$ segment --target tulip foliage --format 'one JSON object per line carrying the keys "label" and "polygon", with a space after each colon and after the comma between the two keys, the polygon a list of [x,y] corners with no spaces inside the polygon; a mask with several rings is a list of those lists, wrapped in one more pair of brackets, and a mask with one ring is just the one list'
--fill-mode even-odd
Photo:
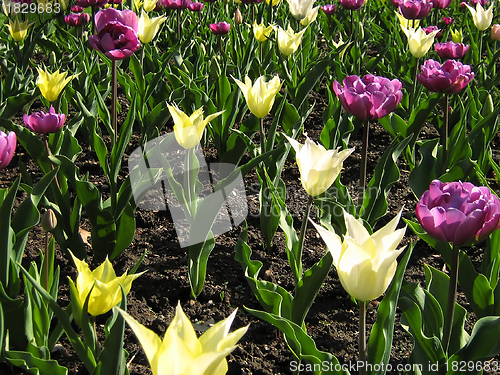
{"label": "tulip foliage", "polygon": [[[500,335],[500,204],[497,198],[500,170],[497,152],[500,105],[498,68],[500,25],[492,25],[497,9],[484,1],[416,0],[386,1],[342,0],[337,5],[310,0],[235,1],[139,0],[15,1],[2,1],[0,67],[0,361],[41,375],[66,374],[68,370],[50,356],[63,334],[89,374],[128,374],[124,342],[126,322],[137,335],[154,374],[225,374],[234,361],[226,360],[248,328],[229,333],[236,311],[198,337],[181,307],[188,297],[205,301],[204,289],[211,258],[220,255],[217,236],[234,229],[235,259],[260,307],[240,309],[280,329],[294,359],[305,364],[343,364],[323,345],[317,346],[309,329],[309,312],[325,283],[333,282],[342,287],[342,296],[359,314],[359,352],[348,354],[367,364],[390,363],[395,324],[400,324],[412,338],[413,351],[408,362],[425,367],[424,374],[435,364],[439,373],[456,373],[451,364],[462,361],[476,366],[500,354],[500,343],[488,339]],[[127,294],[133,289],[139,265],[117,277],[114,268],[126,255],[136,236],[137,210],[168,211],[178,238],[167,245],[185,248],[190,297],[182,295],[163,339],[136,321],[133,312],[127,313]],[[425,282],[418,285],[404,280],[415,242],[403,237],[411,231],[437,253],[445,268],[424,267]],[[262,251],[285,258],[292,282],[285,287],[266,278]],[[40,220],[46,241],[36,262],[24,263],[25,250]],[[62,279],[55,258],[59,251],[75,269],[76,278]],[[394,185],[405,185],[415,206],[402,206],[390,193]],[[477,320],[472,331],[465,329],[469,313],[456,300],[458,285]],[[365,323],[366,305],[379,305],[368,339]],[[325,243],[325,251],[305,257],[314,238]],[[383,131],[385,144],[376,146],[370,139],[370,128]],[[71,303],[62,309],[58,296],[62,287],[70,291]],[[303,202],[290,192],[290,173],[295,177]],[[346,374],[344,368],[325,371],[314,369],[313,373]],[[481,255],[480,267],[470,256],[470,246]],[[359,169],[360,176],[344,176],[343,168]],[[254,213],[242,203],[255,201]],[[249,180],[258,185],[251,198]],[[291,201],[300,205],[300,211],[290,208]],[[373,148],[384,149],[378,154],[369,154]],[[367,372],[383,375],[384,369]],[[251,213],[256,220],[243,221]]]}

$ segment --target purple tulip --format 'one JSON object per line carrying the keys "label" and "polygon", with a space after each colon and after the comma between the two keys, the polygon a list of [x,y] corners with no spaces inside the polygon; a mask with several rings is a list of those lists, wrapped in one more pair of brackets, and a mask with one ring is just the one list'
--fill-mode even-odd
{"label": "purple tulip", "polygon": [[470,183],[455,182],[445,183],[438,180],[433,180],[429,188],[422,196],[417,204],[416,215],[424,230],[434,238],[457,245],[461,245],[472,240],[479,242],[487,238],[489,234],[500,227],[500,202],[488,187],[477,187]]}
{"label": "purple tulip", "polygon": [[[427,35],[433,32],[433,31],[440,30],[438,27],[433,25],[434,26],[429,26],[425,28],[423,28],[423,30]],[[435,38],[439,38],[442,35],[443,31],[441,31],[436,34]]]}
{"label": "purple tulip", "polygon": [[79,13],[83,12],[84,8],[80,6],[76,5],[72,5],[74,6],[70,6],[72,7],[70,8],[72,12]]}
{"label": "purple tulip", "polygon": [[450,17],[443,17],[443,23],[448,26],[449,25],[453,23],[454,22],[454,18]]}
{"label": "purple tulip", "polygon": [[400,81],[396,79],[392,80],[382,77],[371,75],[365,75],[362,79],[358,76],[352,75],[345,78],[343,82],[343,88],[338,81],[334,81],[333,86],[334,91],[343,106],[348,112],[361,119],[366,120],[372,120],[381,118],[394,111],[402,98],[402,85]]}
{"label": "purple tulip", "polygon": [[42,112],[44,111],[36,112],[31,115],[24,114],[23,119],[26,126],[32,131],[36,133],[54,133],[60,130],[63,126],[65,122],[66,116],[65,114],[57,114],[52,106],[51,106],[48,113]]}
{"label": "purple tulip", "polygon": [[434,8],[443,9],[447,8],[452,2],[454,0],[433,0],[432,2]]}
{"label": "purple tulip", "polygon": [[17,138],[16,133],[12,132],[12,131],[7,134],[0,130],[0,170],[5,168],[11,161],[15,151],[17,143]]}
{"label": "purple tulip", "polygon": [[89,38],[89,42],[93,48],[103,53],[109,58],[113,60],[121,60],[130,56],[141,46],[137,35],[138,29],[138,20],[136,14],[130,10],[126,10],[120,11],[113,8],[109,8],[100,11],[96,14],[95,18],[97,33]]}
{"label": "purple tulip", "polygon": [[443,65],[434,60],[429,59],[420,67],[421,71],[417,76],[418,81],[430,91],[451,94],[457,93],[467,86],[468,83],[474,78],[474,74],[471,70],[471,67],[455,60],[446,60]]}
{"label": "purple tulip", "polygon": [[347,10],[351,10],[356,11],[360,9],[364,4],[365,0],[340,0],[340,3],[343,8]]}
{"label": "purple tulip", "polygon": [[330,4],[322,6],[321,5],[321,10],[328,16],[330,16],[334,14],[336,10],[335,4]]}
{"label": "purple tulip", "polygon": [[210,24],[209,27],[211,31],[214,35],[221,35],[228,34],[230,29],[230,24],[224,21],[222,22],[217,23],[213,24]]}
{"label": "purple tulip", "polygon": [[73,13],[68,15],[64,16],[64,19],[67,25],[76,27],[78,26],[82,26],[89,22],[90,20],[90,15],[86,13]]}
{"label": "purple tulip", "polygon": [[413,20],[418,19],[420,20],[425,18],[429,13],[433,6],[432,2],[425,0],[404,0],[400,2],[399,9],[402,15],[407,19]]}
{"label": "purple tulip", "polygon": [[102,7],[108,3],[108,0],[76,0],[76,4],[81,7],[86,8],[90,6],[94,7],[98,7],[98,8]]}
{"label": "purple tulip", "polygon": [[202,8],[203,10],[204,4],[199,2],[198,2],[196,3],[190,3],[189,6],[188,6],[191,11],[196,12],[201,12]]}
{"label": "purple tulip", "polygon": [[443,59],[458,59],[463,58],[469,49],[469,46],[462,43],[455,43],[452,41],[444,43],[436,43],[434,47],[439,57]]}
{"label": "purple tulip", "polygon": [[179,9],[182,10],[188,9],[189,5],[191,2],[191,0],[160,0],[163,6],[173,10]]}
{"label": "purple tulip", "polygon": [[255,4],[260,3],[264,0],[241,0],[241,2],[248,5],[251,4]]}

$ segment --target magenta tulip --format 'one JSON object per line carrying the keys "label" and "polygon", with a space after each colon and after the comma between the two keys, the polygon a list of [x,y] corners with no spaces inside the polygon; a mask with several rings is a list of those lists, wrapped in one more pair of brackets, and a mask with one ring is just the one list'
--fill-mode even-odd
{"label": "magenta tulip", "polygon": [[418,19],[420,20],[425,18],[429,13],[433,6],[432,2],[425,0],[402,0],[399,5],[399,9],[402,15],[407,19],[413,20]]}
{"label": "magenta tulip", "polygon": [[[441,30],[438,27],[433,25],[434,26],[429,26],[425,28],[423,28],[423,31],[428,35],[433,32],[437,30]],[[442,34],[444,32],[440,31],[435,35],[435,38],[439,38]]]}
{"label": "magenta tulip", "polygon": [[471,70],[471,67],[455,60],[448,60],[442,65],[436,61],[432,59],[428,60],[420,67],[421,71],[417,76],[418,81],[429,90],[433,92],[437,92],[451,94],[457,93],[467,86],[468,83],[474,78],[474,74]]}
{"label": "magenta tulip", "polygon": [[79,13],[83,12],[84,8],[80,6],[76,5],[72,5],[74,6],[70,6],[72,7],[70,8],[72,12]]}
{"label": "magenta tulip", "polygon": [[17,138],[16,133],[10,131],[7,135],[2,131],[0,131],[0,170],[5,168],[11,161],[15,151],[17,143]]}
{"label": "magenta tulip", "polygon": [[190,3],[189,6],[188,6],[191,11],[196,12],[201,12],[202,8],[203,10],[204,4],[199,2],[198,2],[196,3]]}
{"label": "magenta tulip", "polygon": [[183,10],[188,9],[189,5],[191,2],[191,0],[160,0],[163,6],[173,10],[178,10],[176,9]]}
{"label": "magenta tulip", "polygon": [[210,24],[209,27],[211,31],[214,35],[221,35],[228,34],[230,30],[230,24],[224,21],[214,24]]}
{"label": "magenta tulip", "polygon": [[429,189],[422,196],[417,204],[416,215],[424,230],[433,237],[441,241],[449,242],[455,245],[461,245],[471,241],[479,242],[487,238],[489,234],[500,227],[500,200],[486,187],[477,187],[470,183],[455,182],[445,183],[435,179],[430,185]]}
{"label": "magenta tulip", "polygon": [[372,120],[381,118],[394,111],[402,98],[402,85],[400,81],[396,79],[392,80],[382,77],[371,75],[365,75],[362,79],[358,76],[352,75],[345,78],[343,82],[343,88],[337,80],[333,84],[334,91],[343,106],[348,112],[361,119],[366,120]]}
{"label": "magenta tulip", "polygon": [[90,15],[86,13],[73,13],[68,15],[64,16],[64,21],[65,21],[67,25],[75,27],[82,26],[89,22],[90,20]]}
{"label": "magenta tulip", "polygon": [[27,127],[32,131],[38,133],[54,133],[60,130],[63,126],[66,118],[65,114],[57,114],[52,106],[51,106],[48,113],[42,112],[44,111],[36,112],[31,115],[24,114],[23,120]]}
{"label": "magenta tulip", "polygon": [[138,29],[138,20],[136,14],[130,10],[126,10],[120,11],[113,8],[108,8],[98,12],[95,17],[97,33],[89,38],[89,42],[92,47],[106,55],[109,58],[113,60],[121,60],[130,56],[141,46],[137,35]]}
{"label": "magenta tulip", "polygon": [[433,0],[432,2],[434,8],[443,9],[447,8],[452,2],[454,0]]}
{"label": "magenta tulip", "polygon": [[454,22],[454,18],[450,17],[443,17],[443,23],[448,26],[449,25],[453,23]]}
{"label": "magenta tulip", "polygon": [[443,59],[459,59],[465,56],[465,55],[469,49],[469,46],[462,43],[455,43],[452,41],[444,43],[436,43],[434,47],[439,57]]}
{"label": "magenta tulip", "polygon": [[93,7],[98,7],[98,8],[102,7],[108,3],[108,0],[76,0],[76,4],[81,7],[86,8],[90,6]]}
{"label": "magenta tulip", "polygon": [[364,4],[365,0],[340,0],[340,3],[343,8],[347,10],[351,10],[356,11],[360,9]]}
{"label": "magenta tulip", "polygon": [[320,7],[323,12],[328,16],[330,16],[334,14],[336,10],[335,4],[329,4]]}

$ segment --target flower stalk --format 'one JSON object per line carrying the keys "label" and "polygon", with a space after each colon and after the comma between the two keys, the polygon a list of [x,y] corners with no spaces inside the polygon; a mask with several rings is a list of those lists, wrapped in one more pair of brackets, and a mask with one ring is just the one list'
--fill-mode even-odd
{"label": "flower stalk", "polygon": [[362,141],[362,155],[360,169],[360,174],[358,202],[358,208],[361,208],[365,191],[366,181],[367,157],[368,150],[369,134],[369,120],[365,120],[363,128]]}
{"label": "flower stalk", "polygon": [[444,121],[443,128],[441,132],[442,155],[442,171],[444,174],[445,170],[447,154],[447,144],[449,129],[448,124],[449,126],[449,94],[445,94],[444,107]]}
{"label": "flower stalk", "polygon": [[366,375],[366,368],[364,365],[366,362],[366,302],[358,300],[359,312],[359,335],[358,339],[359,361],[362,363],[360,371],[360,375]]}
{"label": "flower stalk", "polygon": [[447,306],[443,336],[442,346],[445,353],[449,352],[448,351],[449,345],[454,314],[455,308],[457,288],[458,273],[459,257],[459,246],[453,245],[452,259],[449,284]]}
{"label": "flower stalk", "polygon": [[[313,196],[309,195],[304,215],[301,226],[301,229],[299,235],[299,255],[298,264],[302,264],[302,255],[304,242],[306,227],[307,229],[307,223],[312,205],[313,201]],[[299,280],[295,280],[295,281],[296,286]]]}
{"label": "flower stalk", "polygon": [[112,139],[112,145],[114,146],[117,141],[118,136],[117,135],[117,71],[116,60],[112,60],[112,114],[111,112],[112,128],[114,133]]}

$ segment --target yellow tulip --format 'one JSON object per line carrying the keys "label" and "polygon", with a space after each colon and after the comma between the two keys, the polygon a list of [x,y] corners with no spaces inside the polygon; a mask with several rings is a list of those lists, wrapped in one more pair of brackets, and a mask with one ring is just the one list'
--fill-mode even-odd
{"label": "yellow tulip", "polygon": [[347,231],[343,240],[334,232],[313,223],[331,253],[341,284],[348,293],[359,301],[370,301],[379,297],[385,292],[392,280],[397,268],[397,258],[404,248],[396,250],[405,233],[406,227],[396,230],[402,211],[385,226],[376,232],[370,235],[363,225],[351,215],[344,211],[344,218]]}
{"label": "yellow tulip", "polygon": [[151,12],[152,11],[156,8],[157,0],[145,0],[143,5],[143,9],[147,12]]}
{"label": "yellow tulip", "polygon": [[[272,6],[275,6],[279,4],[282,0],[272,0]],[[271,0],[266,0],[266,3],[268,6]]]}
{"label": "yellow tulip", "polygon": [[60,73],[58,69],[55,73],[49,73],[46,69],[44,70],[37,68],[39,75],[37,79],[36,83],[40,90],[43,96],[50,102],[54,102],[58,97],[61,92],[71,79],[78,75],[73,75],[66,78],[68,72]]}
{"label": "yellow tulip", "polygon": [[416,30],[412,28],[403,28],[402,28],[408,39],[409,48],[411,53],[414,57],[419,58],[423,57],[429,50],[434,42],[434,39],[439,30],[436,30],[428,34],[420,27]]}
{"label": "yellow tulip", "polygon": [[313,8],[312,8],[308,14],[302,19],[300,20],[300,24],[303,26],[307,26],[316,20],[318,13],[320,7],[318,6]]}
{"label": "yellow tulip", "polygon": [[242,91],[249,109],[256,117],[260,119],[265,117],[271,111],[275,98],[281,87],[282,83],[277,75],[267,83],[263,75],[259,77],[252,86],[252,82],[247,75],[244,83],[232,77]]}
{"label": "yellow tulip", "polygon": [[302,185],[308,194],[313,197],[320,195],[330,187],[336,179],[342,168],[343,161],[354,151],[354,148],[343,150],[339,152],[336,150],[326,150],[322,145],[314,143],[307,137],[304,145],[285,135],[288,140],[294,149],[296,154],[296,159],[300,172]]}
{"label": "yellow tulip", "polygon": [[395,12],[399,20],[401,28],[403,29],[407,28],[406,29],[410,27],[410,23],[411,23],[411,27],[416,28],[419,26],[420,20],[411,20],[411,22],[407,19],[399,12]]}
{"label": "yellow tulip", "polygon": [[[132,282],[144,272],[138,274],[128,275],[126,271],[122,276],[117,277],[111,263],[107,258],[104,262],[93,271],[91,271],[87,263],[80,260],[71,253],[78,272],[76,283],[76,295],[77,301],[74,301],[77,306],[83,306],[90,292],[88,307],[88,313],[93,316],[97,316],[106,313],[121,301],[122,296],[120,284],[123,288],[126,295],[130,291]],[[70,285],[74,287],[73,281],[70,278]]]}
{"label": "yellow tulip", "polygon": [[306,29],[304,29],[296,34],[290,26],[289,26],[287,30],[283,30],[279,25],[278,27],[278,32],[277,36],[278,46],[281,53],[286,56],[289,56],[297,51],[301,43],[302,37]]}
{"label": "yellow tulip", "polygon": [[225,357],[235,349],[238,341],[247,332],[247,326],[228,334],[231,325],[236,315],[237,309],[227,318],[217,323],[198,338],[190,321],[183,311],[179,303],[176,309],[176,313],[164,336],[162,341],[156,333],[142,325],[124,311],[118,309],[136,335],[142,346],[150,364],[153,375],[221,375],[226,374],[228,367]]}
{"label": "yellow tulip", "polygon": [[471,13],[475,25],[478,30],[483,31],[487,29],[491,24],[493,17],[493,11],[494,1],[491,5],[486,11],[482,6],[479,1],[476,5],[476,9],[472,8],[470,5],[466,4],[466,5]]}
{"label": "yellow tulip", "polygon": [[166,17],[162,15],[162,16],[151,18],[143,10],[139,19],[138,26],[138,36],[142,43],[148,43],[152,41],[158,31],[159,27],[162,23],[166,21]]}
{"label": "yellow tulip", "polygon": [[136,13],[138,13],[140,9],[143,5],[143,2],[140,0],[133,0],[133,6]]}
{"label": "yellow tulip", "polygon": [[463,37],[462,30],[460,29],[458,30],[451,30],[452,40],[455,43],[462,43],[463,41]]}
{"label": "yellow tulip", "polygon": [[20,23],[18,18],[16,15],[16,19],[13,23],[9,18],[9,23],[8,28],[10,33],[12,37],[15,41],[19,42],[25,39],[27,35],[28,29],[31,24],[28,24],[28,20],[24,21],[25,22]]}
{"label": "yellow tulip", "polygon": [[269,36],[274,29],[274,26],[272,25],[265,27],[263,23],[258,25],[256,21],[254,21],[253,28],[253,32],[255,37],[259,42],[263,42],[267,40]]}
{"label": "yellow tulip", "polygon": [[203,109],[202,107],[198,109],[189,117],[182,111],[178,107],[167,104],[169,110],[174,122],[174,131],[177,142],[185,149],[190,149],[196,146],[200,141],[204,130],[208,123],[225,111],[223,111],[210,115],[205,120],[203,117]]}

